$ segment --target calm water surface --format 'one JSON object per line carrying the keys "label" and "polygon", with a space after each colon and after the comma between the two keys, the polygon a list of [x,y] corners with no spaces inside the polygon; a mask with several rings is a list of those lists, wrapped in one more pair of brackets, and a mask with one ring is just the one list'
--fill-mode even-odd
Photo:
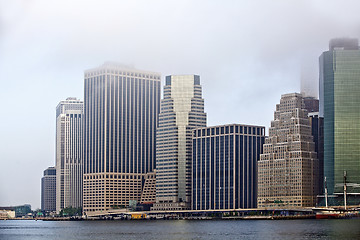
{"label": "calm water surface", "polygon": [[61,221],[57,222],[48,221],[14,220],[0,221],[0,240],[15,240],[29,239],[34,240],[57,239],[75,240],[80,239],[88,240],[99,239],[103,240],[118,239],[135,239],[139,240],[156,239],[172,239],[176,240],[197,239],[296,239],[360,239],[360,219],[344,219],[342,220],[232,220],[211,220],[197,221],[175,220],[168,221],[164,220],[150,221]]}

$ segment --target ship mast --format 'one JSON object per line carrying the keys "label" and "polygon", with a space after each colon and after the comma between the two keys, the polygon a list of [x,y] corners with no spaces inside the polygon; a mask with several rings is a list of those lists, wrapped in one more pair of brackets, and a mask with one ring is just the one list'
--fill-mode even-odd
{"label": "ship mast", "polygon": [[326,208],[328,208],[328,194],[327,187],[326,176],[324,179],[325,194],[325,200]]}
{"label": "ship mast", "polygon": [[346,179],[346,171],[344,171],[344,207],[345,211],[347,208],[347,204],[346,201],[347,203],[347,199],[346,192],[347,194]]}

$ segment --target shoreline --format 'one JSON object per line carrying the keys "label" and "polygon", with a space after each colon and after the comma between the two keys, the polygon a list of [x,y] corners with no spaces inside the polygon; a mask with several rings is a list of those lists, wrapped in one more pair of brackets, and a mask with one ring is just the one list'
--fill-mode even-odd
{"label": "shoreline", "polygon": [[[307,215],[275,216],[256,215],[252,216],[238,216],[216,217],[164,217],[160,218],[152,217],[138,219],[124,218],[107,217],[99,218],[94,218],[72,217],[52,217],[30,218],[15,218],[1,219],[0,221],[12,220],[43,221],[148,221],[159,220],[157,221],[166,220],[209,220],[241,220],[295,220],[302,219],[300,220],[309,219],[316,219],[316,214],[309,214]],[[343,215],[336,217],[330,219],[356,219],[360,218],[360,212],[355,214],[347,215]]]}

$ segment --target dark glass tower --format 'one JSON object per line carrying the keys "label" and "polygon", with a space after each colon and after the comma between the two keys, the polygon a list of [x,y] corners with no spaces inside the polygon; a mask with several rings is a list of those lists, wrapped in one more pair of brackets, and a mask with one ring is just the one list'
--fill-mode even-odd
{"label": "dark glass tower", "polygon": [[50,211],[48,212],[56,211],[56,168],[54,167],[50,167],[43,171],[44,172],[43,176],[41,180],[41,210],[44,211]]}
{"label": "dark glass tower", "polygon": [[[342,186],[344,171],[347,171],[347,181],[353,183],[360,184],[360,52],[357,39],[334,39],[330,41],[329,50],[323,53],[320,57],[320,116],[324,116],[324,174],[327,179],[327,184],[329,193],[342,192]],[[349,193],[360,192],[360,188],[348,188]]]}
{"label": "dark glass tower", "polygon": [[247,208],[256,208],[257,204],[257,162],[260,157],[265,139],[265,127],[259,126],[251,126],[245,125],[234,124],[196,129],[194,132],[193,143],[192,176],[192,209],[197,210],[222,209]]}
{"label": "dark glass tower", "polygon": [[84,211],[89,212],[105,210],[121,207],[128,206],[130,201],[140,201],[142,186],[145,174],[155,169],[155,137],[160,106],[160,74],[138,70],[132,68],[111,63],[107,63],[97,68],[85,71],[84,116]]}

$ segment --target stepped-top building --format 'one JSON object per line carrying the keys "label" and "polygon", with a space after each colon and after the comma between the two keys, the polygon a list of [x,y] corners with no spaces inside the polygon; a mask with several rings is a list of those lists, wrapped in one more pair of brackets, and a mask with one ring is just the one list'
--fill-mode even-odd
{"label": "stepped-top building", "polygon": [[192,142],[193,130],[198,127],[206,127],[206,114],[204,111],[204,101],[202,97],[202,89],[200,83],[200,77],[196,75],[173,75],[166,77],[166,84],[164,87],[164,95],[161,101],[161,109],[159,117],[159,126],[157,130],[156,149],[156,203],[153,208],[155,210],[166,210],[189,209],[191,204],[190,200],[191,196],[191,170],[192,148]]}
{"label": "stepped-top building", "polygon": [[269,136],[265,141],[263,148],[263,152],[258,163],[258,207],[285,206],[295,206],[302,207],[315,205],[318,186],[317,173],[318,175],[318,161],[314,143],[311,131],[311,127],[307,112],[302,95],[297,93],[283,94],[280,103],[276,105],[276,110],[274,114],[274,119],[269,130]]}

